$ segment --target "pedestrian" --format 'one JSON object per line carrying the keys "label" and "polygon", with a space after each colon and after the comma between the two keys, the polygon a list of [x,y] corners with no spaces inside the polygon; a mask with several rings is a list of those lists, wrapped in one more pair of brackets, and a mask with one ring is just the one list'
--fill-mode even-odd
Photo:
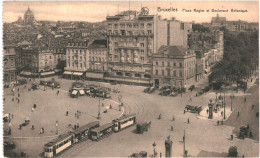
{"label": "pedestrian", "polygon": [[19,103],[19,99],[17,99],[17,103]]}
{"label": "pedestrian", "polygon": [[252,111],[254,108],[254,104],[252,104]]}
{"label": "pedestrian", "polygon": [[44,133],[44,128],[42,128],[42,133]]}
{"label": "pedestrian", "polygon": [[217,125],[219,125],[219,119],[217,122]]}
{"label": "pedestrian", "polygon": [[5,98],[3,98],[4,103],[5,102]]}
{"label": "pedestrian", "polygon": [[76,112],[75,114],[75,118],[77,116]]}
{"label": "pedestrian", "polygon": [[14,101],[14,97],[12,97],[12,101]]}
{"label": "pedestrian", "polygon": [[244,154],[243,153],[242,158],[244,158]]}
{"label": "pedestrian", "polygon": [[104,103],[102,103],[102,107],[104,107]]}
{"label": "pedestrian", "polygon": [[20,97],[20,93],[18,93],[18,97]]}
{"label": "pedestrian", "polygon": [[74,129],[78,128],[76,127],[78,126],[74,125]]}
{"label": "pedestrian", "polygon": [[57,92],[57,96],[59,93],[59,89]]}
{"label": "pedestrian", "polygon": [[35,103],[33,107],[36,108],[36,104]]}
{"label": "pedestrian", "polygon": [[246,96],[244,99],[244,102],[246,102]]}
{"label": "pedestrian", "polygon": [[221,116],[223,116],[223,111],[221,111]]}
{"label": "pedestrian", "polygon": [[190,96],[190,100],[192,103],[192,98]]}
{"label": "pedestrian", "polygon": [[223,119],[221,122],[221,125],[223,125]]}
{"label": "pedestrian", "polygon": [[32,125],[32,130],[34,130],[34,125]]}
{"label": "pedestrian", "polygon": [[175,121],[175,118],[173,114],[172,120]]}
{"label": "pedestrian", "polygon": [[19,93],[19,89],[18,87],[18,91]]}
{"label": "pedestrian", "polygon": [[252,79],[251,77],[251,81],[252,83]]}
{"label": "pedestrian", "polygon": [[240,114],[238,110],[237,116],[238,118]]}
{"label": "pedestrian", "polygon": [[182,98],[182,94],[181,92],[181,96]]}
{"label": "pedestrian", "polygon": [[187,121],[188,125],[190,123],[189,119],[188,117]]}
{"label": "pedestrian", "polygon": [[110,109],[112,109],[112,105],[110,103]]}
{"label": "pedestrian", "polygon": [[20,123],[19,127],[20,131],[22,129],[22,125]]}
{"label": "pedestrian", "polygon": [[13,118],[13,113],[12,115],[12,120]]}
{"label": "pedestrian", "polygon": [[77,123],[77,128],[79,128],[79,123]]}
{"label": "pedestrian", "polygon": [[173,126],[171,126],[171,131],[173,131]]}
{"label": "pedestrian", "polygon": [[184,108],[184,113],[185,115],[186,111]]}
{"label": "pedestrian", "polygon": [[33,111],[31,112],[34,112],[34,108],[30,109]]}
{"label": "pedestrian", "polygon": [[229,135],[232,137],[230,138],[232,142],[233,138],[233,134]]}
{"label": "pedestrian", "polygon": [[66,116],[68,116],[68,110],[66,113]]}
{"label": "pedestrian", "polygon": [[250,138],[254,137],[253,136],[251,130],[249,133]]}
{"label": "pedestrian", "polygon": [[209,109],[206,110],[206,111],[208,115]]}
{"label": "pedestrian", "polygon": [[197,94],[196,92],[196,96],[197,98]]}
{"label": "pedestrian", "polygon": [[158,119],[161,119],[162,116],[161,115],[160,113]]}

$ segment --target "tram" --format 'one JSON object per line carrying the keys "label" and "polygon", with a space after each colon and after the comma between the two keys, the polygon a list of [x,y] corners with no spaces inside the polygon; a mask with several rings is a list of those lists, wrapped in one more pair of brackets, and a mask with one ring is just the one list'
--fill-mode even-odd
{"label": "tram", "polygon": [[95,121],[81,127],[72,132],[66,133],[59,136],[55,139],[44,145],[44,156],[47,157],[53,157],[65,150],[72,146],[74,144],[82,141],[86,139],[90,136],[89,134],[92,128],[93,129],[99,127],[99,122],[97,121]]}
{"label": "tram", "polygon": [[114,127],[113,123],[108,123],[104,125],[97,128],[91,130],[91,136],[92,140],[99,141],[99,140],[104,138],[112,134],[113,132],[113,125]]}
{"label": "tram", "polygon": [[114,132],[117,132],[123,129],[133,125],[136,124],[136,114],[132,114],[128,115],[124,115],[121,117],[117,119],[113,120],[114,128]]}

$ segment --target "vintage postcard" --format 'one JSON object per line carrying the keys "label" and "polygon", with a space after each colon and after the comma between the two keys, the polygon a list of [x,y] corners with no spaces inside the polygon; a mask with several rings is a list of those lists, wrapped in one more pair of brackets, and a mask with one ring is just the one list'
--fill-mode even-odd
{"label": "vintage postcard", "polygon": [[2,126],[3,134],[3,157],[169,157],[259,157],[259,14],[258,1],[102,1],[3,1],[2,68],[3,79],[2,90],[3,122]]}

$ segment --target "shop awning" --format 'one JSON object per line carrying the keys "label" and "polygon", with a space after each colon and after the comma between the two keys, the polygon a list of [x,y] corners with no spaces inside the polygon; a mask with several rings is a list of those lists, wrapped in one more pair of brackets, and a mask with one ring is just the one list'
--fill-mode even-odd
{"label": "shop awning", "polygon": [[66,71],[62,74],[68,75],[72,75],[72,72],[70,71]]}
{"label": "shop awning", "polygon": [[72,93],[74,95],[75,95],[79,92],[77,90],[73,90]]}
{"label": "shop awning", "polygon": [[56,73],[53,71],[50,72],[45,72],[41,73],[41,76],[49,75],[54,74]]}
{"label": "shop awning", "polygon": [[31,75],[31,72],[24,72],[24,75],[29,75],[27,76]]}
{"label": "shop awning", "polygon": [[73,75],[77,75],[80,76],[84,74],[81,72],[73,72]]}
{"label": "shop awning", "polygon": [[103,79],[104,75],[103,73],[87,72],[86,73],[86,77],[88,78],[92,78]]}
{"label": "shop awning", "polygon": [[79,90],[80,94],[83,95],[85,94],[84,90]]}

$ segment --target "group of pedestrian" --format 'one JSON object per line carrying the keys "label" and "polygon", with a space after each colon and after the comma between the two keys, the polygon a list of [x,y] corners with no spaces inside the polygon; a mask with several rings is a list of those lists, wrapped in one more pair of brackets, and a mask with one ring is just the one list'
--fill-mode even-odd
{"label": "group of pedestrian", "polygon": [[41,128],[40,132],[38,133],[40,134],[44,134],[44,128]]}

